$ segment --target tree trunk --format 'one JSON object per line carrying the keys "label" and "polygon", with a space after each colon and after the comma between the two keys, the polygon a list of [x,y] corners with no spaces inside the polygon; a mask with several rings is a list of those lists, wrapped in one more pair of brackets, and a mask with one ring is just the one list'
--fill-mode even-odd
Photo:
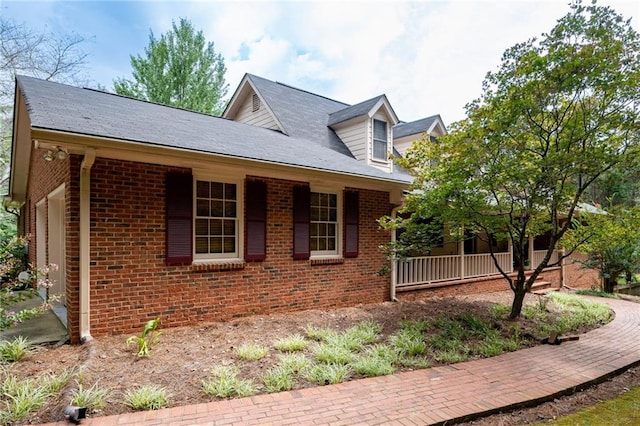
{"label": "tree trunk", "polygon": [[610,277],[604,279],[604,289],[603,287],[604,292],[609,293],[613,293],[616,285],[617,283],[617,277]]}
{"label": "tree trunk", "polygon": [[519,317],[523,306],[524,298],[526,294],[526,289],[525,291],[524,285],[518,285],[514,291],[514,298],[512,304],[511,311],[509,317],[511,319],[515,319]]}

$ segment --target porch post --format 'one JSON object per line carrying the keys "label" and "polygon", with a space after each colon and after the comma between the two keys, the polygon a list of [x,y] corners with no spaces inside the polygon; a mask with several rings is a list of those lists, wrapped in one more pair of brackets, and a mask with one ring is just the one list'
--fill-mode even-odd
{"label": "porch post", "polygon": [[458,249],[460,257],[460,279],[464,279],[465,277],[465,271],[464,252],[464,238],[460,240]]}
{"label": "porch post", "polygon": [[527,269],[534,269],[537,265],[534,268],[533,264],[534,258],[533,259],[534,249],[534,241],[533,237],[529,236],[528,242],[529,264],[529,268]]}
{"label": "porch post", "polygon": [[508,244],[508,249],[510,261],[509,270],[509,272],[513,272],[513,266],[514,262],[513,253],[513,244],[511,238],[510,238],[507,240]]}

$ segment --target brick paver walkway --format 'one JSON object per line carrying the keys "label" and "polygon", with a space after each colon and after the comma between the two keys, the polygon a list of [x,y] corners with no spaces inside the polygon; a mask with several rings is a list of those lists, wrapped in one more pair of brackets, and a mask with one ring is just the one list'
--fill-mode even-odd
{"label": "brick paver walkway", "polygon": [[533,401],[546,400],[614,374],[640,362],[640,306],[634,303],[616,300],[603,300],[615,310],[616,318],[609,324],[580,337],[578,341],[565,342],[558,346],[543,345],[491,358],[381,377],[358,380],[335,385],[171,408],[149,412],[139,412],[84,420],[82,424],[90,426],[107,425],[356,425],[420,425],[435,424],[501,410]]}

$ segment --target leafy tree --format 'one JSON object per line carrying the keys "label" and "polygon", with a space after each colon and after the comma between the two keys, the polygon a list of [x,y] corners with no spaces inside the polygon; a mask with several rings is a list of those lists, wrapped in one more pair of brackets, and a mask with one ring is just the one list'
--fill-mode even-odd
{"label": "leafy tree", "polygon": [[[0,191],[6,195],[9,177],[11,154],[11,144],[15,74],[31,75],[42,79],[77,84],[85,83],[83,70],[87,55],[82,51],[81,46],[86,40],[76,34],[54,35],[47,31],[35,31],[22,24],[0,17]],[[15,233],[15,218],[0,208],[0,241]]]}
{"label": "leafy tree", "polygon": [[635,274],[640,267],[640,207],[631,207],[613,206],[605,212],[584,214],[578,220],[574,221],[574,226],[567,234],[567,240],[572,244],[578,247],[578,251],[586,255],[586,259],[580,261],[585,267],[598,269],[603,280],[603,291],[612,293],[620,278],[625,278],[628,283],[632,282]]}
{"label": "leafy tree", "polygon": [[163,104],[205,113],[219,115],[224,108],[223,97],[227,94],[228,86],[225,82],[226,67],[222,56],[215,52],[213,42],[206,42],[202,31],[197,32],[187,19],[181,18],[178,26],[172,22],[172,30],[156,39],[150,31],[149,44],[145,51],[145,56],[130,56],[132,68],[132,79],[119,78],[114,81],[114,90],[119,94]]}
{"label": "leafy tree", "polygon": [[[509,239],[512,243],[516,271],[515,278],[501,269],[493,252],[494,263],[508,282],[514,294],[510,317],[517,318],[520,314],[524,297],[542,270],[551,264],[551,256],[568,230],[591,185],[606,172],[637,166],[639,155],[638,138],[640,127],[640,37],[624,19],[610,8],[576,2],[549,33],[516,45],[504,52],[499,70],[487,73],[481,97],[466,106],[467,118],[453,125],[451,133],[434,143],[427,139],[416,142],[399,163],[415,172],[413,191],[409,194],[406,209],[409,219],[387,220],[386,226],[403,228],[416,217],[434,217],[449,225],[450,230],[467,229],[477,234]],[[525,274],[525,260],[530,236],[549,234],[549,247],[543,261],[529,275]],[[567,246],[559,261],[577,249],[578,243]]]}

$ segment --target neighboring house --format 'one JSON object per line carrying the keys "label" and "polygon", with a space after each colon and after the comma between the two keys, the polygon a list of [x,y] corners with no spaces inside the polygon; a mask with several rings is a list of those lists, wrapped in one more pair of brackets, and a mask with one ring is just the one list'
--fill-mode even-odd
{"label": "neighboring house", "polygon": [[[50,277],[58,283],[49,291],[61,296],[62,316],[73,344],[101,335],[138,332],[149,319],[160,317],[164,328],[251,315],[320,308],[332,308],[384,301],[400,296],[407,299],[425,297],[425,289],[432,293],[482,291],[484,276],[475,288],[465,275],[433,283],[425,274],[420,282],[398,282],[406,265],[395,266],[392,275],[380,275],[388,262],[380,248],[393,235],[380,229],[376,219],[396,212],[411,181],[411,175],[395,166],[389,156],[403,154],[414,139],[441,136],[447,131],[438,115],[410,123],[400,122],[384,94],[353,106],[252,75],[245,75],[221,118],[23,76],[16,79],[10,186],[4,207],[19,214],[19,232],[30,235],[29,260],[35,265],[58,264],[61,268]],[[506,282],[493,273],[493,289],[506,289]],[[419,259],[410,265],[416,272]]]}

